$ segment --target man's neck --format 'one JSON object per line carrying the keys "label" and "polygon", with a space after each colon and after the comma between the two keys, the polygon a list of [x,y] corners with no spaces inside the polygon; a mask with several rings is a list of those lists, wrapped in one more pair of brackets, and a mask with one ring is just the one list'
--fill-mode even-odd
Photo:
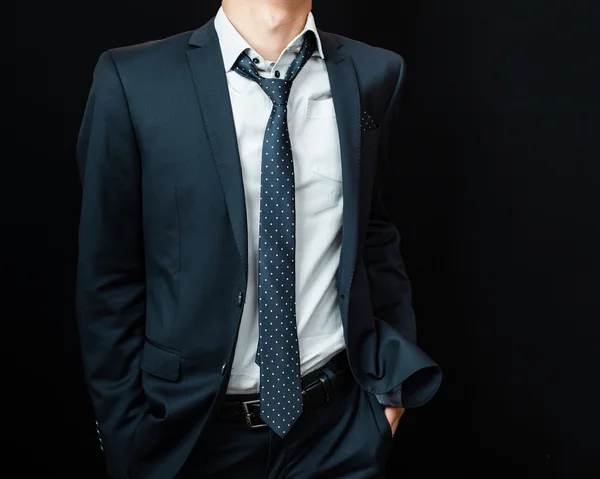
{"label": "man's neck", "polygon": [[252,48],[267,61],[276,61],[287,46],[305,27],[307,16],[312,7],[312,0],[222,0],[222,6],[224,11],[231,23]]}

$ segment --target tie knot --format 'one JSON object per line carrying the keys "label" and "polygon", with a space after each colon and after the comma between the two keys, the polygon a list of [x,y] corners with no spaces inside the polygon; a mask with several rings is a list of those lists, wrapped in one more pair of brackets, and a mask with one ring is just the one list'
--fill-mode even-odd
{"label": "tie knot", "polygon": [[308,32],[304,37],[302,47],[289,67],[284,79],[272,79],[262,78],[259,74],[253,62],[246,53],[242,53],[234,65],[234,70],[242,76],[250,80],[257,82],[272,101],[275,106],[285,106],[289,98],[292,83],[314,52],[316,48],[316,40],[313,32]]}
{"label": "tie knot", "polygon": [[275,106],[283,106],[287,105],[291,90],[292,85],[292,81],[281,79],[267,79],[263,78],[258,82],[263,90],[271,100]]}

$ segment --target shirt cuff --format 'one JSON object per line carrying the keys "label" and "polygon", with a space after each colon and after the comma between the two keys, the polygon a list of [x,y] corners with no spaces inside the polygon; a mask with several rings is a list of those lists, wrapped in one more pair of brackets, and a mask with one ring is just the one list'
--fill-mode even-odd
{"label": "shirt cuff", "polygon": [[402,408],[402,383],[389,392],[384,394],[376,395],[377,399],[382,406],[389,407]]}

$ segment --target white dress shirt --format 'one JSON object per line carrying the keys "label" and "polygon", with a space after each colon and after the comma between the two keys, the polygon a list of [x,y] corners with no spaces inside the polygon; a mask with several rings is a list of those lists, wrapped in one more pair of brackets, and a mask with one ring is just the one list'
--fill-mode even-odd
{"label": "white dress shirt", "polygon": [[267,78],[284,77],[301,46],[304,33],[309,30],[316,34],[318,48],[294,81],[288,104],[288,123],[294,163],[296,224],[296,314],[300,356],[301,375],[306,374],[321,367],[337,353],[346,347],[335,282],[340,258],[342,215],[342,182],[341,157],[337,125],[329,80],[321,44],[312,14],[308,15],[305,28],[288,46],[276,61],[268,61],[256,53],[236,30],[221,8],[215,18],[215,26],[221,48],[231,101],[244,184],[248,230],[248,250],[249,272],[245,301],[227,394],[246,394],[259,392],[260,368],[255,362],[258,340],[258,258],[260,193],[262,148],[265,131],[273,104],[257,83],[241,76],[231,69],[241,53],[247,52],[262,76]]}

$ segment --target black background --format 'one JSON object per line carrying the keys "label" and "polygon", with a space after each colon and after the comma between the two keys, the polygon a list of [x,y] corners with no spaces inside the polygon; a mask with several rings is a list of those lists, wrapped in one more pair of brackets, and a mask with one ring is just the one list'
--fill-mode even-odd
{"label": "black background", "polygon": [[[574,479],[600,477],[600,373],[600,279],[600,96],[599,91],[600,7],[598,2],[545,0],[368,1],[315,0],[314,11],[319,27],[400,52],[408,63],[403,130],[389,185],[390,209],[403,235],[403,252],[413,281],[421,344],[445,369],[445,382],[437,397],[428,405],[407,415],[400,426],[390,461],[390,478],[468,477],[557,478]],[[10,398],[24,413],[5,410],[4,418],[16,431],[2,441],[16,448],[20,476],[36,471],[38,477],[103,478],[103,466],[81,369],[73,306],[80,189],[75,166],[74,146],[96,59],[109,48],[156,39],[201,26],[217,11],[219,1],[110,0],[94,3],[18,3],[12,41],[16,82],[15,113],[8,115],[17,149],[5,151],[5,167],[17,169],[5,178],[6,264],[12,269],[5,277],[12,285],[5,300],[4,343],[24,370]]]}

